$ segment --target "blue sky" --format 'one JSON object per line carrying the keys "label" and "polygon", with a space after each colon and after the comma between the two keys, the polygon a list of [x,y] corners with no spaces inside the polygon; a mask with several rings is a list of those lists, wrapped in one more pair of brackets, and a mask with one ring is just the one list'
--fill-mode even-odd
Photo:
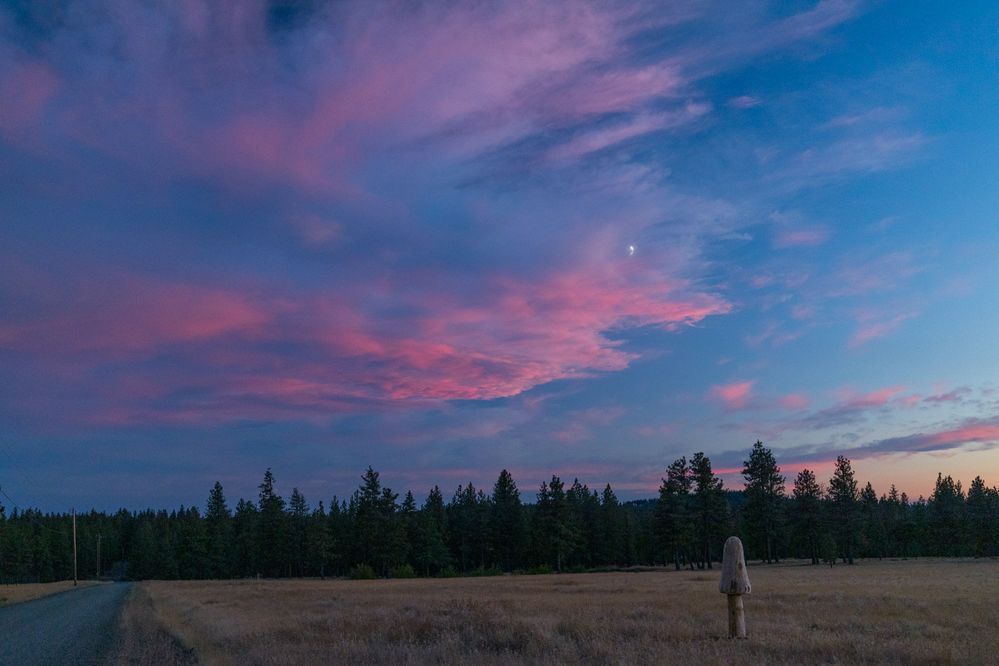
{"label": "blue sky", "polygon": [[758,437],[771,446],[790,477],[806,465],[826,476],[836,455],[845,454],[880,493],[893,482],[913,496],[928,493],[937,472],[994,483],[999,467],[999,356],[992,349],[997,326],[997,196],[999,11],[988,3],[937,4],[912,2],[654,3],[318,3],[303,11],[279,12],[266,3],[193,1],[140,7],[110,2],[66,3],[51,13],[15,1],[0,14],[0,288],[0,486],[20,502],[50,509],[199,503],[217,478],[232,496],[250,496],[267,466],[286,490],[298,485],[312,501],[349,493],[370,463],[397,489],[489,485],[506,466],[528,495],[552,472],[597,486],[609,482],[626,498],[651,496],[671,459],[703,449],[733,488],[746,452]]}

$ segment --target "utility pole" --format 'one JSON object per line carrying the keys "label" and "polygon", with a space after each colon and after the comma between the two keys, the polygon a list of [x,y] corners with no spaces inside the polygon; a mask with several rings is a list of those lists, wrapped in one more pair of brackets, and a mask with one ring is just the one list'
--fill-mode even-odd
{"label": "utility pole", "polygon": [[102,535],[98,533],[97,538],[97,579],[100,580],[101,570],[100,562],[101,546]]}
{"label": "utility pole", "polygon": [[75,506],[72,510],[73,536],[73,562],[74,588],[78,583],[77,560],[77,540],[76,517]]}

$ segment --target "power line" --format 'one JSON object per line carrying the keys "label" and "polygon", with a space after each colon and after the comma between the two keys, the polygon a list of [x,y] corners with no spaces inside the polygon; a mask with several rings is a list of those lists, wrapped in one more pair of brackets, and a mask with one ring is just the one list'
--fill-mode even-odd
{"label": "power line", "polygon": [[26,517],[29,522],[40,528],[66,537],[66,533],[62,530],[52,528],[42,523],[35,518],[34,514],[35,512],[29,509],[27,510],[23,509],[12,497],[3,490],[2,486],[0,486],[0,494],[10,502],[20,513],[20,517]]}
{"label": "power line", "polygon": [[[65,531],[54,529],[38,521],[34,516],[34,511],[21,507],[0,485],[0,495],[7,499],[13,507],[19,511],[21,516],[26,516],[31,523],[40,528],[60,535],[65,536]],[[0,454],[2,454],[9,460],[14,460],[15,457],[5,443],[0,440]],[[28,487],[32,485],[22,473],[17,474],[23,486]],[[54,514],[61,517],[65,514]]]}

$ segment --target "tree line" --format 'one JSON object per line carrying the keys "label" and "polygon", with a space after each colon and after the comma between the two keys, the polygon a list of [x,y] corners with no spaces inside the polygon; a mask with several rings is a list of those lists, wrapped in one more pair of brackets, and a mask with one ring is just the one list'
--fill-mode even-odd
{"label": "tree line", "polygon": [[[744,491],[728,491],[703,452],[677,459],[666,468],[657,499],[621,502],[609,484],[599,491],[575,480],[569,485],[557,476],[541,484],[531,503],[524,500],[511,474],[504,469],[489,492],[470,484],[458,487],[448,499],[436,485],[419,505],[411,491],[401,497],[383,484],[378,473],[369,466],[352,496],[311,505],[296,487],[287,499],[277,493],[273,472],[266,470],[255,502],[241,499],[232,508],[219,482],[211,489],[204,509],[181,506],[178,510],[93,512],[78,515],[79,576],[173,579],[352,576],[356,578],[473,575],[521,572],[583,571],[638,566],[709,568],[720,559],[723,540],[732,533],[743,537],[748,557],[768,562],[801,557],[816,563],[853,562],[858,558],[999,555],[999,490],[976,477],[965,492],[960,482],[939,474],[931,497],[912,500],[892,487],[879,496],[869,482],[861,489],[848,458],[838,457],[829,482],[821,484],[813,470],[800,470],[790,487],[770,449],[757,441],[743,466]],[[0,582],[50,581],[72,577],[71,514],[0,508]]]}

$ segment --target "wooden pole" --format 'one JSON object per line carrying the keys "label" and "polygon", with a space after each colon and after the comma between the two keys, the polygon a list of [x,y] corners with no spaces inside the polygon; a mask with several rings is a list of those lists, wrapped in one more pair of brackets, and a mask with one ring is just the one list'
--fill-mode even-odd
{"label": "wooden pole", "polygon": [[744,607],[742,595],[751,593],[751,587],[745,563],[742,541],[733,536],[725,542],[722,569],[722,574],[719,586],[719,591],[727,595],[728,607],[728,620],[729,638],[747,639]]}
{"label": "wooden pole", "polygon": [[96,576],[98,580],[100,579],[101,569],[100,563],[101,549],[101,545],[102,535],[98,534],[97,537],[97,563]]}
{"label": "wooden pole", "polygon": [[743,639],[747,637],[746,630],[744,607],[742,595],[734,594],[727,595],[728,605],[728,622],[729,638],[738,638]]}
{"label": "wooden pole", "polygon": [[77,539],[76,516],[75,508],[72,508],[72,515],[73,537],[73,570],[74,586],[77,586],[78,582],[77,557]]}

